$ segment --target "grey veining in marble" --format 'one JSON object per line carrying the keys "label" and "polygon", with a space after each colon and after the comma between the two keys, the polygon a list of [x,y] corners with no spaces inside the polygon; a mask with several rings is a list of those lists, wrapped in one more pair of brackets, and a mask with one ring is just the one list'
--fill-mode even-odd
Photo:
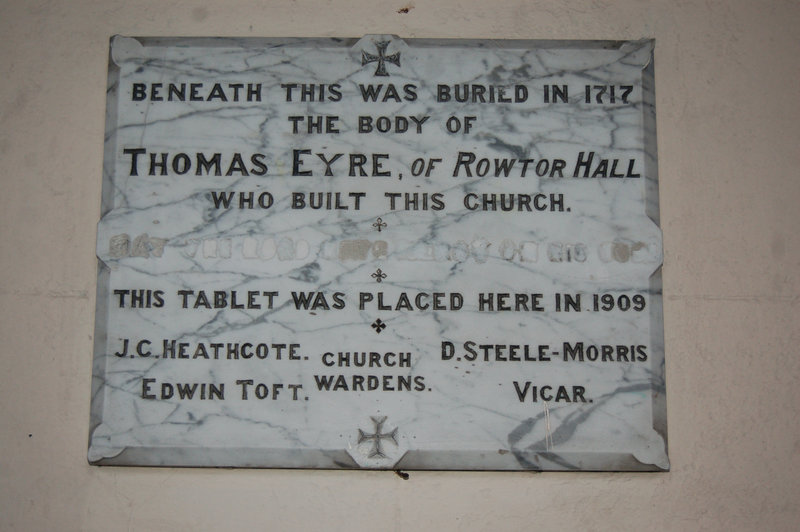
{"label": "grey veining in marble", "polygon": [[370,34],[360,39],[113,38],[111,44],[101,219],[97,227],[98,285],[89,460],[93,464],[315,468],[667,471],[666,412],[654,87],[653,42],[429,40]]}

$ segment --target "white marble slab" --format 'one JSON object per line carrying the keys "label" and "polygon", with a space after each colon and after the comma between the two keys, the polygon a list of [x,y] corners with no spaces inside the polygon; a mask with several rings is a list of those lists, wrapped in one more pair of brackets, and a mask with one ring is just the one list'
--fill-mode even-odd
{"label": "white marble slab", "polygon": [[652,42],[425,40],[373,34],[361,39],[264,39],[112,38],[110,55],[102,213],[98,228],[98,286],[89,461],[94,464],[319,468],[546,470],[668,470],[661,281],[662,241],[659,227]]}

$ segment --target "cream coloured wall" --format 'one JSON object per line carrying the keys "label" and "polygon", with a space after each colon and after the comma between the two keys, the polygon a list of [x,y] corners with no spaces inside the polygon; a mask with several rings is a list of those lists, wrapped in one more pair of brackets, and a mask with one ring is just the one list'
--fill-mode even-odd
{"label": "cream coloured wall", "polygon": [[[0,1],[0,408],[0,529],[7,530],[393,530],[794,530],[800,518],[800,355],[800,148],[800,3],[787,1],[523,0],[513,1],[459,0],[294,0],[243,1],[133,0],[74,1],[6,0]],[[99,214],[108,37],[115,35],[360,36],[366,33],[394,33],[403,37],[632,39],[655,36],[661,213],[665,249],[664,298],[671,473],[662,474],[572,474],[412,472],[409,481],[381,472],[95,468],[86,462],[95,283],[95,227]]]}

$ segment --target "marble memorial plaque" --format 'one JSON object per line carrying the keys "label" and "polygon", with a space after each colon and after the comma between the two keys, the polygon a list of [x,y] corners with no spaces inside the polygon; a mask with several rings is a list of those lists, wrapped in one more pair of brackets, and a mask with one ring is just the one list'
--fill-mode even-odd
{"label": "marble memorial plaque", "polygon": [[110,54],[101,219],[97,229],[98,283],[89,459],[92,464],[314,468],[645,471],[667,469],[661,266],[652,42],[433,40],[370,34],[360,39],[112,38]]}

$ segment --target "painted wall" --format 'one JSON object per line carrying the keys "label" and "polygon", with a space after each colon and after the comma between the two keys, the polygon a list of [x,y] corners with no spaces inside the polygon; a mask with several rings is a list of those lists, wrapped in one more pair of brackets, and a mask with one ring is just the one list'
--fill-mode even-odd
{"label": "painted wall", "polygon": [[[264,2],[163,0],[43,1],[5,0],[0,3],[0,425],[0,530],[257,530],[261,529],[400,530],[533,530],[791,530],[800,519],[800,354],[800,148],[800,6],[797,2],[597,0],[438,1],[410,0],[269,0]],[[404,37],[632,39],[655,36],[661,209],[665,248],[664,299],[671,473],[662,474],[411,473],[409,481],[390,473],[366,472],[92,468],[86,462],[95,283],[95,226],[99,216],[108,37],[117,33],[135,35],[361,36],[366,33],[393,33]]]}

